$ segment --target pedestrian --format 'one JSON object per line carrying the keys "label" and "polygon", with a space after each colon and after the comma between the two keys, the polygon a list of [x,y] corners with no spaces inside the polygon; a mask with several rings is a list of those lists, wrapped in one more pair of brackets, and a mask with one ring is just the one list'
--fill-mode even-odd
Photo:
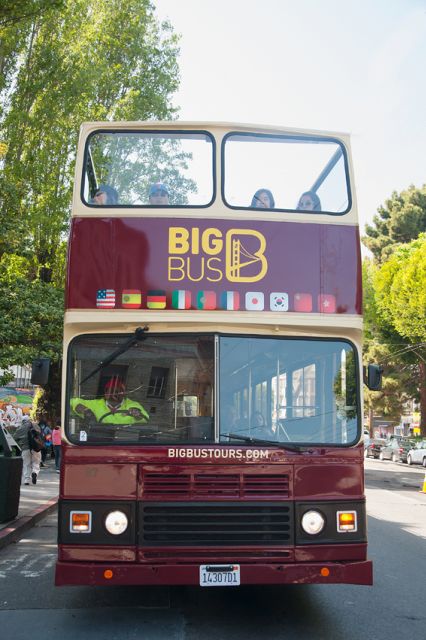
{"label": "pedestrian", "polygon": [[49,453],[51,450],[52,443],[51,442],[51,437],[52,431],[49,425],[45,416],[43,416],[40,420],[38,424],[44,441],[44,446],[41,452],[41,467],[44,467]]}
{"label": "pedestrian", "polygon": [[[41,450],[42,446],[38,447],[38,451],[34,449],[35,443],[31,446],[30,441],[30,432],[35,433],[38,438],[40,445],[42,445],[41,431],[37,424],[33,424],[28,416],[24,416],[14,436],[14,438],[20,447],[22,452],[23,464],[23,479],[25,485],[29,485],[31,480],[34,485],[37,483],[37,478],[40,470],[41,456]],[[34,443],[34,438],[31,439]]]}
{"label": "pedestrian", "polygon": [[55,464],[56,472],[60,474],[61,454],[61,421],[57,418],[52,434],[52,443],[54,451],[55,459]]}

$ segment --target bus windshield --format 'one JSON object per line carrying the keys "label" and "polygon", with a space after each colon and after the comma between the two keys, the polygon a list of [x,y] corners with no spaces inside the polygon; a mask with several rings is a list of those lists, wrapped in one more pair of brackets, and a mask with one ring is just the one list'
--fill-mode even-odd
{"label": "bus windshield", "polygon": [[349,341],[328,339],[258,338],[242,336],[196,335],[148,335],[144,341],[134,344],[95,374],[91,375],[98,362],[107,362],[109,356],[128,340],[128,336],[104,335],[77,336],[69,348],[69,386],[67,433],[70,442],[85,444],[151,444],[202,443],[243,444],[251,438],[277,444],[282,443],[334,445],[353,445],[359,437],[359,407],[356,354]]}

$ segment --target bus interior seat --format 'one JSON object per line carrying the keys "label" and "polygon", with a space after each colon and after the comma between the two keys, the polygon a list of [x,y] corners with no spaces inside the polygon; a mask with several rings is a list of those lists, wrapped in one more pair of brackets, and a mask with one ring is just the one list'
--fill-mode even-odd
{"label": "bus interior seat", "polygon": [[188,429],[188,437],[189,441],[194,442],[203,442],[207,441],[212,442],[214,438],[214,417],[188,417],[189,422]]}

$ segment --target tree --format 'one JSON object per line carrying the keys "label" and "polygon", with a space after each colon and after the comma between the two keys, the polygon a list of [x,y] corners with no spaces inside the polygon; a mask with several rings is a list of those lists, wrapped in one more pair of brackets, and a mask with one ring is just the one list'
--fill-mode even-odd
{"label": "tree", "polygon": [[420,234],[418,239],[400,247],[376,272],[374,280],[377,308],[386,323],[392,326],[398,334],[408,341],[411,351],[418,359],[419,377],[417,386],[420,399],[420,406],[422,435],[426,437],[426,234]]}
{"label": "tree", "polygon": [[369,427],[371,433],[373,425],[373,412],[396,422],[400,420],[402,405],[416,394],[419,373],[416,357],[411,351],[409,341],[400,336],[392,326],[380,313],[377,305],[374,281],[379,267],[371,260],[365,259],[363,263],[363,295],[364,317],[364,343],[363,354],[364,362],[379,362],[383,367],[383,374],[382,387],[380,391],[364,390],[364,403],[369,416]]}
{"label": "tree", "polygon": [[151,1],[146,0],[17,0],[5,4],[0,11],[0,66],[3,73],[0,83],[0,229],[0,303],[6,316],[0,327],[0,366],[6,368],[12,364],[28,364],[35,355],[51,355],[56,363],[60,362],[62,325],[57,316],[62,314],[66,246],[73,181],[75,153],[80,125],[82,121],[172,119],[176,111],[171,106],[171,96],[178,86],[178,40],[169,23],[158,24]]}
{"label": "tree", "polygon": [[[391,265],[384,267],[398,250],[417,238],[422,233],[426,231],[426,184],[419,189],[412,186],[399,194],[394,192],[384,206],[379,208],[372,225],[367,225],[363,243],[373,252],[375,263],[364,262],[364,299],[365,337],[364,356],[368,362],[374,360],[385,363],[385,373],[382,392],[371,394],[366,392],[366,404],[374,407],[385,415],[396,419],[404,401],[413,397],[419,399],[424,386],[422,369],[424,365],[421,354],[416,346],[418,340],[413,341],[406,331],[400,331],[402,325],[385,301],[389,292],[385,287],[379,294],[377,287],[385,275],[387,269],[394,269]],[[411,319],[416,326],[421,322],[422,312],[418,305],[416,311],[411,314]],[[408,299],[402,295],[397,308],[404,314]],[[391,273],[387,273],[387,283],[391,282]],[[426,412],[422,418],[426,420]],[[382,266],[384,270],[380,276]],[[400,286],[399,293],[403,293]],[[415,312],[419,314],[416,319]]]}
{"label": "tree", "polygon": [[0,266],[0,280],[1,284],[0,311],[0,368],[5,369],[5,374],[0,381],[0,385],[8,382],[12,377],[7,368],[12,364],[29,364],[38,354],[50,357],[56,362],[60,361],[62,344],[63,302],[63,291],[52,285],[37,280],[31,282],[28,278],[28,274],[31,267],[28,260],[15,258],[8,263],[4,258]]}
{"label": "tree", "polygon": [[366,235],[363,239],[363,243],[370,249],[378,263],[382,263],[391,256],[394,250],[400,246],[418,237],[419,234],[426,231],[426,185],[419,189],[412,186],[399,194],[395,191],[391,198],[387,200],[385,206],[379,207],[378,214],[373,219],[374,225],[366,225]]}

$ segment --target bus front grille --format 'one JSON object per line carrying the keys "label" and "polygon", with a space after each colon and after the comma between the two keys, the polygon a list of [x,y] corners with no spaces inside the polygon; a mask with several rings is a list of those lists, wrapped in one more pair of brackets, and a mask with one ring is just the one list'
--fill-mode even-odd
{"label": "bus front grille", "polygon": [[256,474],[252,472],[234,473],[230,474],[225,472],[218,473],[194,471],[186,473],[155,472],[144,470],[142,477],[142,499],[147,500],[157,500],[161,498],[183,500],[197,499],[201,498],[221,500],[225,498],[234,499],[270,500],[279,499],[290,499],[290,483],[289,474],[285,472],[279,473],[268,473]]}
{"label": "bus front grille", "polygon": [[293,509],[291,503],[227,503],[215,504],[209,503],[199,504],[174,502],[157,504],[151,503],[141,503],[139,518],[139,546],[184,545],[212,545],[216,546],[243,545],[288,545],[293,543]]}

